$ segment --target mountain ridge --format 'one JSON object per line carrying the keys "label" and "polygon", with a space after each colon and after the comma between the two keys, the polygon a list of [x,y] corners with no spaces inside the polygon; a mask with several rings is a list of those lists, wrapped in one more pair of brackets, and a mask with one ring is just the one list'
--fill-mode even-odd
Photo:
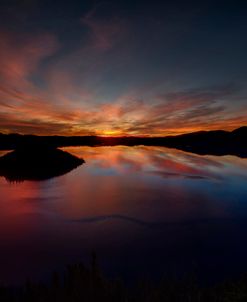
{"label": "mountain ridge", "polygon": [[32,135],[10,134],[0,134],[0,150],[10,150],[17,149],[24,146],[26,148],[32,148],[35,146],[47,146],[56,148],[60,147],[79,146],[112,146],[119,145],[134,146],[138,145],[157,146],[161,146],[173,148],[204,155],[204,154],[221,155],[236,155],[242,157],[247,157],[247,126],[243,126],[231,131],[220,130],[204,131],[200,131],[173,136],[157,137],[146,137],[128,136],[114,137],[92,136],[40,136]]}

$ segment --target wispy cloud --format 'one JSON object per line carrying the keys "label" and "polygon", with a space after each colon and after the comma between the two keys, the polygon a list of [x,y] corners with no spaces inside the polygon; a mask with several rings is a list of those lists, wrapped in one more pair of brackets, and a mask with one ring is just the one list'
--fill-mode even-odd
{"label": "wispy cloud", "polygon": [[100,6],[98,5],[90,11],[84,16],[81,19],[82,24],[86,26],[89,30],[90,42],[92,46],[100,51],[106,51],[112,48],[116,42],[120,40],[125,31],[125,24],[124,20],[116,17],[112,18],[102,18],[97,17],[97,10]]}
{"label": "wispy cloud", "polygon": [[[121,54],[123,66],[126,59],[131,53],[125,54],[120,51],[127,45],[126,38],[129,29],[124,20],[116,17],[100,18],[96,10],[92,10],[80,19],[80,27],[86,30],[86,38],[79,40],[75,48],[66,52],[63,45],[54,34],[47,32],[39,32],[35,34],[22,34],[5,30],[0,30],[0,132],[13,132],[43,134],[82,135],[90,134],[105,135],[152,135],[156,136],[182,133],[206,129],[226,129],[230,130],[246,123],[247,110],[241,94],[241,102],[235,104],[234,99],[239,100],[240,87],[233,84],[198,87],[187,89],[169,88],[162,88],[165,81],[159,79],[159,84],[152,82],[141,82],[134,89],[129,78],[123,92],[120,88],[116,97],[110,95],[116,86],[109,84],[109,96],[100,93],[99,87],[102,80],[107,88],[108,83],[104,77],[112,78],[111,67],[117,65],[113,55],[106,55],[116,48]],[[121,76],[120,72],[112,75]]]}

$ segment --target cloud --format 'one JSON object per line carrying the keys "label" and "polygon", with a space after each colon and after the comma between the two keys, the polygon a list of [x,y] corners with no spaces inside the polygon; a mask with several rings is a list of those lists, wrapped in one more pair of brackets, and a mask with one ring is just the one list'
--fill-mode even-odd
{"label": "cloud", "polygon": [[97,17],[97,10],[100,7],[98,6],[92,10],[83,17],[81,19],[82,24],[84,25],[89,29],[90,39],[92,46],[100,51],[106,51],[112,48],[116,42],[120,40],[125,30],[124,21],[117,17],[113,18],[102,18]]}
{"label": "cloud", "polygon": [[[104,135],[149,135],[158,136],[183,133],[200,130],[221,129],[226,129],[230,130],[246,123],[246,106],[239,107],[233,104],[234,98],[238,99],[241,88],[232,84],[208,87],[168,91],[167,89],[157,92],[157,86],[153,89],[148,85],[143,84],[135,89],[127,89],[115,99],[102,96],[106,101],[101,101],[101,95],[96,94],[98,81],[102,76],[102,70],[108,66],[101,55],[115,46],[124,32],[124,21],[116,19],[98,17],[94,10],[83,18],[82,22],[89,30],[90,38],[87,45],[67,53],[59,52],[62,46],[54,35],[50,33],[39,33],[35,35],[18,34],[4,30],[0,31],[0,131],[38,134],[83,135],[91,134]],[[48,60],[50,64],[44,64]]]}
{"label": "cloud", "polygon": [[105,135],[103,134],[122,135],[153,135],[158,136],[162,135],[177,134],[204,129],[219,129],[223,128],[232,129],[238,127],[241,123],[245,123],[246,116],[244,111],[240,114],[232,113],[228,111],[226,105],[219,104],[215,98],[201,99],[187,99],[181,102],[181,98],[169,98],[168,102],[164,101],[162,102],[159,97],[153,98],[157,101],[150,102],[135,98],[127,97],[118,100],[114,103],[92,104],[82,104],[78,107],[71,106],[65,102],[57,103],[44,99],[40,96],[33,96],[27,93],[12,89],[0,88],[0,99],[12,100],[12,103],[1,102],[0,107],[2,115],[0,122],[0,128],[4,130],[26,133],[77,135],[90,134]]}
{"label": "cloud", "polygon": [[0,34],[0,73],[1,83],[4,84],[10,85],[13,87],[18,87],[27,86],[29,81],[28,77],[32,75],[35,71],[41,61],[45,58],[51,55],[56,51],[58,47],[58,43],[54,36],[48,33],[40,34],[35,36],[23,35],[18,35],[11,32],[1,31]]}

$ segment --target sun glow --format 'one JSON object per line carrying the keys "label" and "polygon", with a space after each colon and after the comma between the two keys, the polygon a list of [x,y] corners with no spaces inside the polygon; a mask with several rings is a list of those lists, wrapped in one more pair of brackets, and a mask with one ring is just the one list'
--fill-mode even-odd
{"label": "sun glow", "polygon": [[120,136],[124,134],[120,131],[114,130],[103,130],[101,135],[104,136]]}

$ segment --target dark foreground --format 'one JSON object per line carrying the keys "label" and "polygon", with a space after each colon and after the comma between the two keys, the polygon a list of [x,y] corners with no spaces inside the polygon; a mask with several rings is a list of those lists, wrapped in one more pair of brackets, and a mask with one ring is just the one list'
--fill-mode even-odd
{"label": "dark foreground", "polygon": [[26,285],[21,288],[7,288],[2,286],[0,289],[0,302],[7,302],[80,302],[101,302],[105,301],[110,302],[157,302],[161,301],[172,302],[224,302],[241,302],[247,301],[247,277],[244,276],[234,281],[229,281],[212,286],[207,287],[203,287],[197,284],[196,279],[193,275],[178,279],[174,278],[164,278],[155,284],[148,281],[141,281],[130,287],[126,287],[120,279],[116,280],[110,280],[104,277],[98,267],[95,256],[93,256],[90,269],[81,264],[73,265],[68,266],[64,274],[60,275],[54,271],[49,284],[37,284],[27,281]]}
{"label": "dark foreground", "polygon": [[84,163],[83,159],[75,157],[67,152],[58,149],[52,148],[46,148],[42,146],[35,146],[31,148],[19,148],[0,157],[0,176],[6,177],[6,180],[15,182],[27,180],[45,180],[54,177],[62,175],[67,173]]}

